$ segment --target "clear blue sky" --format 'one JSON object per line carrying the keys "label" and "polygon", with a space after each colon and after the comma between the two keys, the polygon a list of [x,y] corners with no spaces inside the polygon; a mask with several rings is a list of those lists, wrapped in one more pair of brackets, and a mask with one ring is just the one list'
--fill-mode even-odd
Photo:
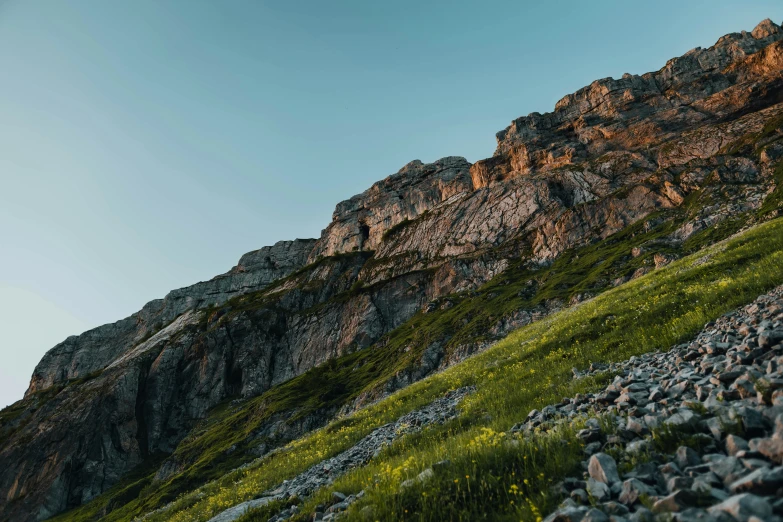
{"label": "clear blue sky", "polygon": [[126,316],[169,290],[209,278],[233,266],[242,253],[282,239],[317,236],[329,220],[335,205],[416,158],[427,161],[458,154],[474,161],[493,154],[495,133],[521,114],[550,111],[557,99],[598,78],[659,69],[667,59],[697,46],[709,46],[724,33],[751,29],[764,17],[783,22],[783,4],[779,0],[625,1],[494,1],[293,2],[169,0],[165,1],[9,0],[0,2],[0,371],[0,407],[21,397],[35,364],[47,349],[68,335]]}

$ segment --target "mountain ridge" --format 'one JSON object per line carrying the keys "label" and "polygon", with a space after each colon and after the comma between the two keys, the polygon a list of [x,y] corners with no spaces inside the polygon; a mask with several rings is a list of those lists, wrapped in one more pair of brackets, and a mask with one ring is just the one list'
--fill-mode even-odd
{"label": "mountain ridge", "polygon": [[[286,241],[245,254],[227,274],[174,291],[127,318],[68,339],[47,352],[35,371],[18,416],[0,424],[3,444],[0,461],[16,472],[0,481],[8,507],[0,507],[1,515],[39,519],[88,502],[118,482],[122,476],[157,454],[172,455],[191,429],[214,407],[231,398],[247,400],[337,358],[382,346],[397,329],[428,312],[452,308],[455,300],[516,269],[529,278],[534,296],[541,285],[528,271],[553,265],[570,249],[586,247],[642,222],[650,230],[676,221],[678,226],[651,244],[630,273],[635,255],[617,275],[626,280],[668,263],[689,239],[742,215],[756,215],[778,188],[774,172],[783,152],[779,131],[783,107],[783,30],[767,19],[751,33],[731,33],[706,50],[698,48],[670,61],[656,73],[599,80],[558,101],[554,112],[518,118],[497,134],[498,146],[493,157],[471,164],[461,157],[446,157],[429,164],[414,160],[358,195],[337,204],[333,217],[318,239]],[[473,341],[449,348],[451,333],[428,341],[414,367],[398,371],[379,388],[376,382],[358,396],[369,399],[408,384],[481,348]],[[534,318],[533,308],[501,313],[486,329],[498,336]],[[569,304],[557,295],[540,302],[537,314]],[[189,464],[170,460],[158,480],[173,476]],[[570,297],[578,301],[612,283],[605,281]],[[649,217],[661,211],[682,212],[657,224]],[[312,423],[321,424],[341,408],[336,407]],[[86,425],[70,430],[69,417]],[[775,208],[752,219],[769,219]]]}

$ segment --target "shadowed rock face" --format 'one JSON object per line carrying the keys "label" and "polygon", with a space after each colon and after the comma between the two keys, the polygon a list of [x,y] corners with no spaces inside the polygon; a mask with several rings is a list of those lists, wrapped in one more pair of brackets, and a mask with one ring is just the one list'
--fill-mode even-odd
{"label": "shadowed rock face", "polygon": [[340,354],[371,346],[439,296],[474,289],[505,270],[511,261],[522,259],[534,265],[549,263],[565,250],[606,237],[660,209],[682,206],[688,195],[710,180],[731,186],[731,198],[703,208],[670,239],[678,242],[733,213],[758,208],[772,187],[772,173],[783,155],[783,142],[763,141],[761,155],[724,152],[744,136],[757,134],[783,114],[783,31],[767,20],[750,33],[728,34],[710,49],[696,49],[668,62],[659,72],[597,81],[560,101],[552,113],[519,118],[499,134],[496,155],[471,165],[464,158],[448,157],[427,165],[415,160],[361,194],[339,204],[320,239],[281,242],[245,255],[227,274],[170,293],[130,317],[67,339],[50,350],[38,365],[18,415],[0,425],[0,519],[39,520],[85,502],[112,486],[127,472],[154,455],[171,453],[208,409],[229,398],[252,397]]}
{"label": "shadowed rock face", "polygon": [[315,240],[282,241],[270,247],[265,247],[242,256],[238,264],[228,272],[205,282],[172,291],[163,299],[154,300],[146,304],[140,311],[125,319],[93,329],[79,336],[72,336],[50,350],[36,367],[27,394],[48,388],[54,384],[81,377],[105,367],[146,336],[157,331],[185,312],[222,304],[232,297],[260,289],[302,267],[314,245]]}

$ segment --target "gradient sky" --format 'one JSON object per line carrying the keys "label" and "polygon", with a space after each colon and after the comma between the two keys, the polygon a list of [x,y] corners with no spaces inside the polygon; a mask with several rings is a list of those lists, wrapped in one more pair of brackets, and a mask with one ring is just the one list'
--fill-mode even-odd
{"label": "gradient sky", "polygon": [[0,407],[21,398],[35,364],[48,348],[70,335],[126,316],[169,291],[229,270],[243,253],[283,239],[317,236],[328,223],[335,205],[416,158],[427,162],[452,154],[474,161],[492,155],[495,133],[521,114],[550,111],[558,99],[598,78],[657,70],[670,58],[697,46],[710,46],[724,33],[751,29],[766,16],[783,22],[783,3],[779,0],[735,1],[481,1],[304,2],[218,1],[7,0],[0,2],[0,391]]}

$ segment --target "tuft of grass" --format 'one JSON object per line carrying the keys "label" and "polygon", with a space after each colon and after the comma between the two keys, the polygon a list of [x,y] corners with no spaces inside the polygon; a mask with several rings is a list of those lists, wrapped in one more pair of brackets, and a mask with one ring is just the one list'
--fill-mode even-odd
{"label": "tuft of grass", "polygon": [[672,426],[664,424],[652,430],[652,441],[654,449],[660,453],[669,454],[673,454],[679,447],[684,446],[700,451],[710,443],[705,439],[703,434],[693,426],[688,425],[676,426]]}

